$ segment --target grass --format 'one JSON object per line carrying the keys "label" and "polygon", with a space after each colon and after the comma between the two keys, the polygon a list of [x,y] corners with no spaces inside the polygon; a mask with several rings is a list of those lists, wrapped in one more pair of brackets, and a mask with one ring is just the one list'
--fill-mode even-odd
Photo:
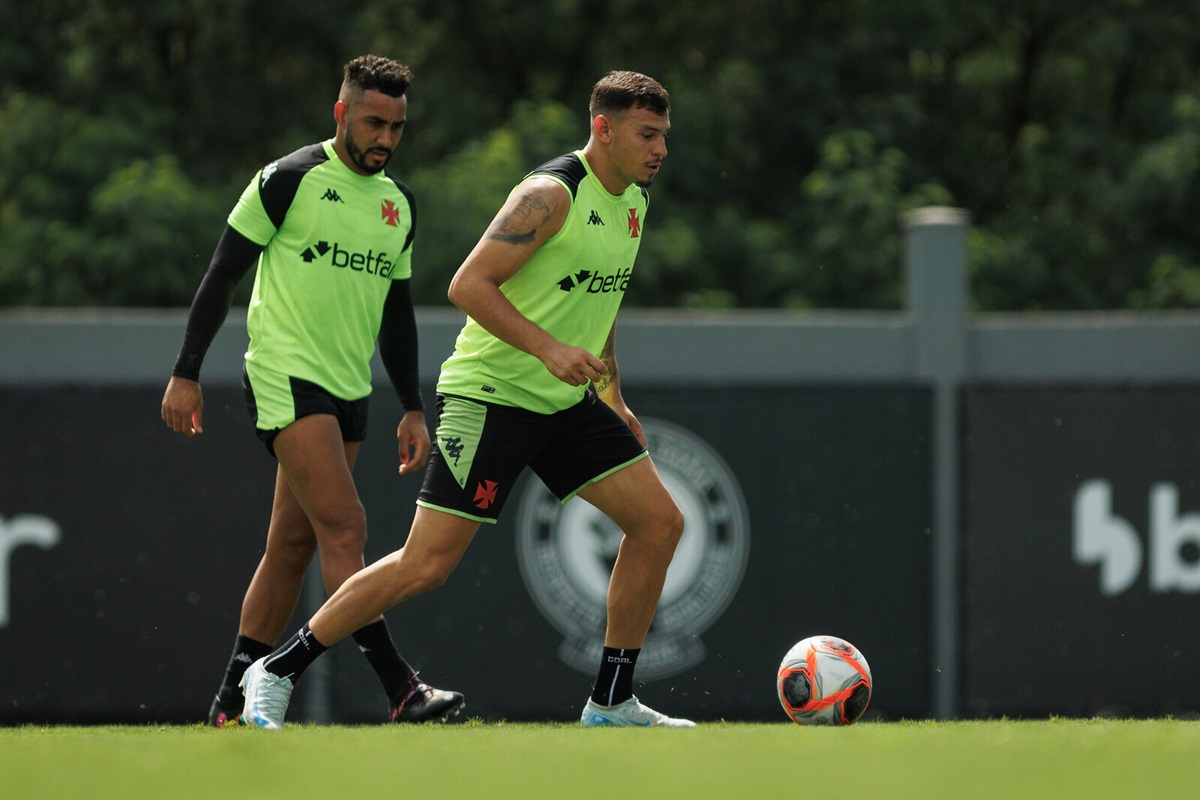
{"label": "grass", "polygon": [[863,723],[843,729],[805,728],[790,724],[705,723],[693,730],[583,729],[571,724],[486,723],[475,719],[459,725],[414,727],[293,725],[278,733],[244,729],[213,730],[202,726],[36,727],[0,728],[0,796],[16,798],[225,798],[331,798],[354,797],[436,798],[758,798],[762,797],[987,798],[1118,798],[1189,796],[1200,783],[1200,723],[1175,720],[1079,720]]}

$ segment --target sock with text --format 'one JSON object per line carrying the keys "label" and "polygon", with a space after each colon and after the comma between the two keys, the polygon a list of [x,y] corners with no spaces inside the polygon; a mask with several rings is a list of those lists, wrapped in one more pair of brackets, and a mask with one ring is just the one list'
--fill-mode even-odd
{"label": "sock with text", "polygon": [[306,623],[301,629],[267,657],[264,666],[267,671],[277,676],[290,679],[294,684],[304,672],[327,648],[316,639]]}
{"label": "sock with text", "polygon": [[633,697],[633,674],[640,649],[631,649],[615,648],[604,646],[600,666],[592,696],[594,703],[606,706],[617,705]]}

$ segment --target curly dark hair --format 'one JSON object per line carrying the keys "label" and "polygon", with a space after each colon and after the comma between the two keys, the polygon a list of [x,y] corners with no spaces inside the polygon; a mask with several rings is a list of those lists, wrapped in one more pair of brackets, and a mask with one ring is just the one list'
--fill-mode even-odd
{"label": "curly dark hair", "polygon": [[609,72],[594,85],[588,109],[593,118],[599,114],[619,112],[635,108],[646,108],[661,116],[669,114],[670,106],[669,93],[659,82],[645,75],[636,72],[615,70]]}
{"label": "curly dark hair", "polygon": [[392,97],[400,97],[406,94],[413,80],[413,75],[409,67],[390,59],[375,55],[363,55],[352,60],[344,66],[343,92],[349,86],[358,91],[375,90]]}

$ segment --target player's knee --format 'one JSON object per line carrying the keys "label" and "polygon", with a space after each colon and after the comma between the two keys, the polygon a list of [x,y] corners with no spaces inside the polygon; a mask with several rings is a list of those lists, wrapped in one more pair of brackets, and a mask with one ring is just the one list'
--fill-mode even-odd
{"label": "player's knee", "polygon": [[684,518],[682,512],[674,502],[668,502],[663,504],[647,517],[645,527],[640,535],[645,539],[662,548],[673,552],[682,535],[684,527]]}
{"label": "player's knee", "polygon": [[394,554],[390,559],[390,583],[397,596],[394,600],[398,602],[435,589],[445,584],[455,565],[436,557],[427,557],[418,559],[411,557],[406,558],[404,552],[400,551],[398,555]]}
{"label": "player's knee", "polygon": [[365,548],[367,540],[367,524],[365,510],[360,506],[347,510],[326,522],[321,542],[322,549],[360,556]]}
{"label": "player's knee", "polygon": [[271,556],[279,569],[295,574],[303,574],[311,563],[316,551],[316,539],[308,538],[280,542],[270,548]]}
{"label": "player's knee", "polygon": [[665,518],[664,523],[667,539],[670,543],[672,549],[677,545],[683,533],[685,521],[682,513],[677,504],[671,502],[665,512]]}

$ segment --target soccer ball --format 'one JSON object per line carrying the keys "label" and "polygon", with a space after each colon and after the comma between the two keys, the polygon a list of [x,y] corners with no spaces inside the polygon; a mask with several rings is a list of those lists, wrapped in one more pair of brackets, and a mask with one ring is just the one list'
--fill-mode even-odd
{"label": "soccer ball", "polygon": [[862,653],[849,642],[835,636],[813,636],[796,643],[784,657],[777,673],[777,693],[784,710],[792,720],[801,725],[848,725],[856,721],[866,709],[872,694],[872,677],[868,663]]}

